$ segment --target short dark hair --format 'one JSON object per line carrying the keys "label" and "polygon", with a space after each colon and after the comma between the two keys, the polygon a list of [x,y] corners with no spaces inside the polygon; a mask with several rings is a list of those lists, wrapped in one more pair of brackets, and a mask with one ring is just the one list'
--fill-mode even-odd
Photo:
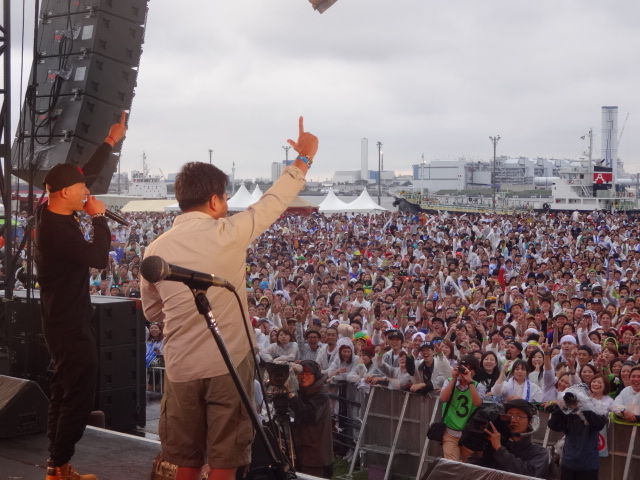
{"label": "short dark hair", "polygon": [[221,198],[224,196],[226,187],[228,182],[228,175],[213,165],[201,162],[189,162],[184,165],[176,176],[175,185],[175,193],[180,209],[184,212],[207,203],[212,196],[215,195]]}
{"label": "short dark hair", "polygon": [[461,358],[461,362],[459,363],[463,363],[469,368],[475,372],[479,372],[478,371],[480,367],[480,363],[478,359],[473,355],[471,354],[467,354]]}
{"label": "short dark hair", "polygon": [[318,330],[314,328],[310,328],[306,330],[303,336],[304,336],[304,339],[307,339],[309,335],[314,334],[315,334],[320,338],[321,335],[320,334],[319,330]]}

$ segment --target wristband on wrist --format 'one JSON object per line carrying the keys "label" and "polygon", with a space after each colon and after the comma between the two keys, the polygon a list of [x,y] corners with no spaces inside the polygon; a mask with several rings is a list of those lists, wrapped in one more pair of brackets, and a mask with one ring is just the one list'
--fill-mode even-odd
{"label": "wristband on wrist", "polygon": [[303,161],[310,168],[313,162],[308,156],[299,155],[298,154],[297,159]]}
{"label": "wristband on wrist", "polygon": [[105,217],[105,214],[103,213],[98,213],[91,215],[91,218]]}
{"label": "wristband on wrist", "polygon": [[111,136],[109,135],[106,140],[112,139],[110,140],[113,141],[114,145],[117,143],[115,139]]}

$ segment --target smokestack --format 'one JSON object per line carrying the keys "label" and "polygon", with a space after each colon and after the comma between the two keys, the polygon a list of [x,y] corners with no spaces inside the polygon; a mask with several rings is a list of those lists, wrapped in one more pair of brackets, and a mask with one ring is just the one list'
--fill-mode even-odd
{"label": "smokestack", "polygon": [[618,106],[602,106],[602,129],[601,152],[601,157],[604,161],[603,163],[605,166],[612,167],[613,176],[614,180],[617,176],[617,149],[618,127]]}
{"label": "smokestack", "polygon": [[368,167],[368,139],[364,137],[361,141],[361,179],[368,182],[369,178]]}

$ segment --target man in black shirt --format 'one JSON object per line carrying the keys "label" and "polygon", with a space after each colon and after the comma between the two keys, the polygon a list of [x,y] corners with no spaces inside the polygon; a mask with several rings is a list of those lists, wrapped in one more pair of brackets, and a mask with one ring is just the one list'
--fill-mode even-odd
{"label": "man in black shirt", "polygon": [[488,441],[481,457],[474,453],[469,459],[469,463],[506,472],[538,478],[547,478],[549,459],[546,449],[532,442],[531,437],[540,423],[533,418],[538,414],[535,407],[527,401],[517,398],[504,403],[505,415],[500,416],[509,428],[509,435],[506,439],[497,428],[490,422],[485,431]]}
{"label": "man in black shirt", "polygon": [[[75,445],[81,438],[94,403],[98,360],[94,334],[90,324],[92,313],[89,290],[89,273],[91,267],[102,269],[107,267],[111,236],[105,216],[105,205],[90,194],[88,187],[105,165],[111,149],[126,134],[125,115],[123,111],[121,122],[112,126],[106,139],[82,170],[70,164],[60,164],[53,167],[45,177],[44,183],[49,194],[48,204],[36,212],[37,225],[35,245],[35,260],[38,281],[40,285],[43,331],[54,366],[47,426],[50,457],[46,480],[96,480],[96,475],[79,475],[69,462],[75,451]],[[80,227],[76,211],[83,210],[92,217],[93,231],[93,242],[86,241]]]}

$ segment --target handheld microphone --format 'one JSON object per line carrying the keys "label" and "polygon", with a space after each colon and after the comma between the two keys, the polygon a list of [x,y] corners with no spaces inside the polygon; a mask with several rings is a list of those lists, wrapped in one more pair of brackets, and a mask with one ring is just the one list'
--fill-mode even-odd
{"label": "handheld microphone", "polygon": [[145,258],[140,265],[140,273],[146,281],[153,283],[165,280],[184,282],[189,288],[196,289],[207,289],[212,286],[221,287],[233,292],[235,291],[235,287],[224,279],[213,275],[173,265],[166,262],[163,258],[154,255]]}
{"label": "handheld microphone", "polygon": [[[104,216],[108,218],[119,223],[120,224],[124,226],[128,226],[130,225],[128,221],[121,216],[109,210],[105,210]],[[46,208],[48,204],[48,199],[41,203],[42,208]]]}
{"label": "handheld microphone", "polygon": [[119,223],[120,224],[124,226],[129,226],[129,222],[126,220],[121,216],[109,210],[105,210],[105,211],[104,215],[108,218]]}

